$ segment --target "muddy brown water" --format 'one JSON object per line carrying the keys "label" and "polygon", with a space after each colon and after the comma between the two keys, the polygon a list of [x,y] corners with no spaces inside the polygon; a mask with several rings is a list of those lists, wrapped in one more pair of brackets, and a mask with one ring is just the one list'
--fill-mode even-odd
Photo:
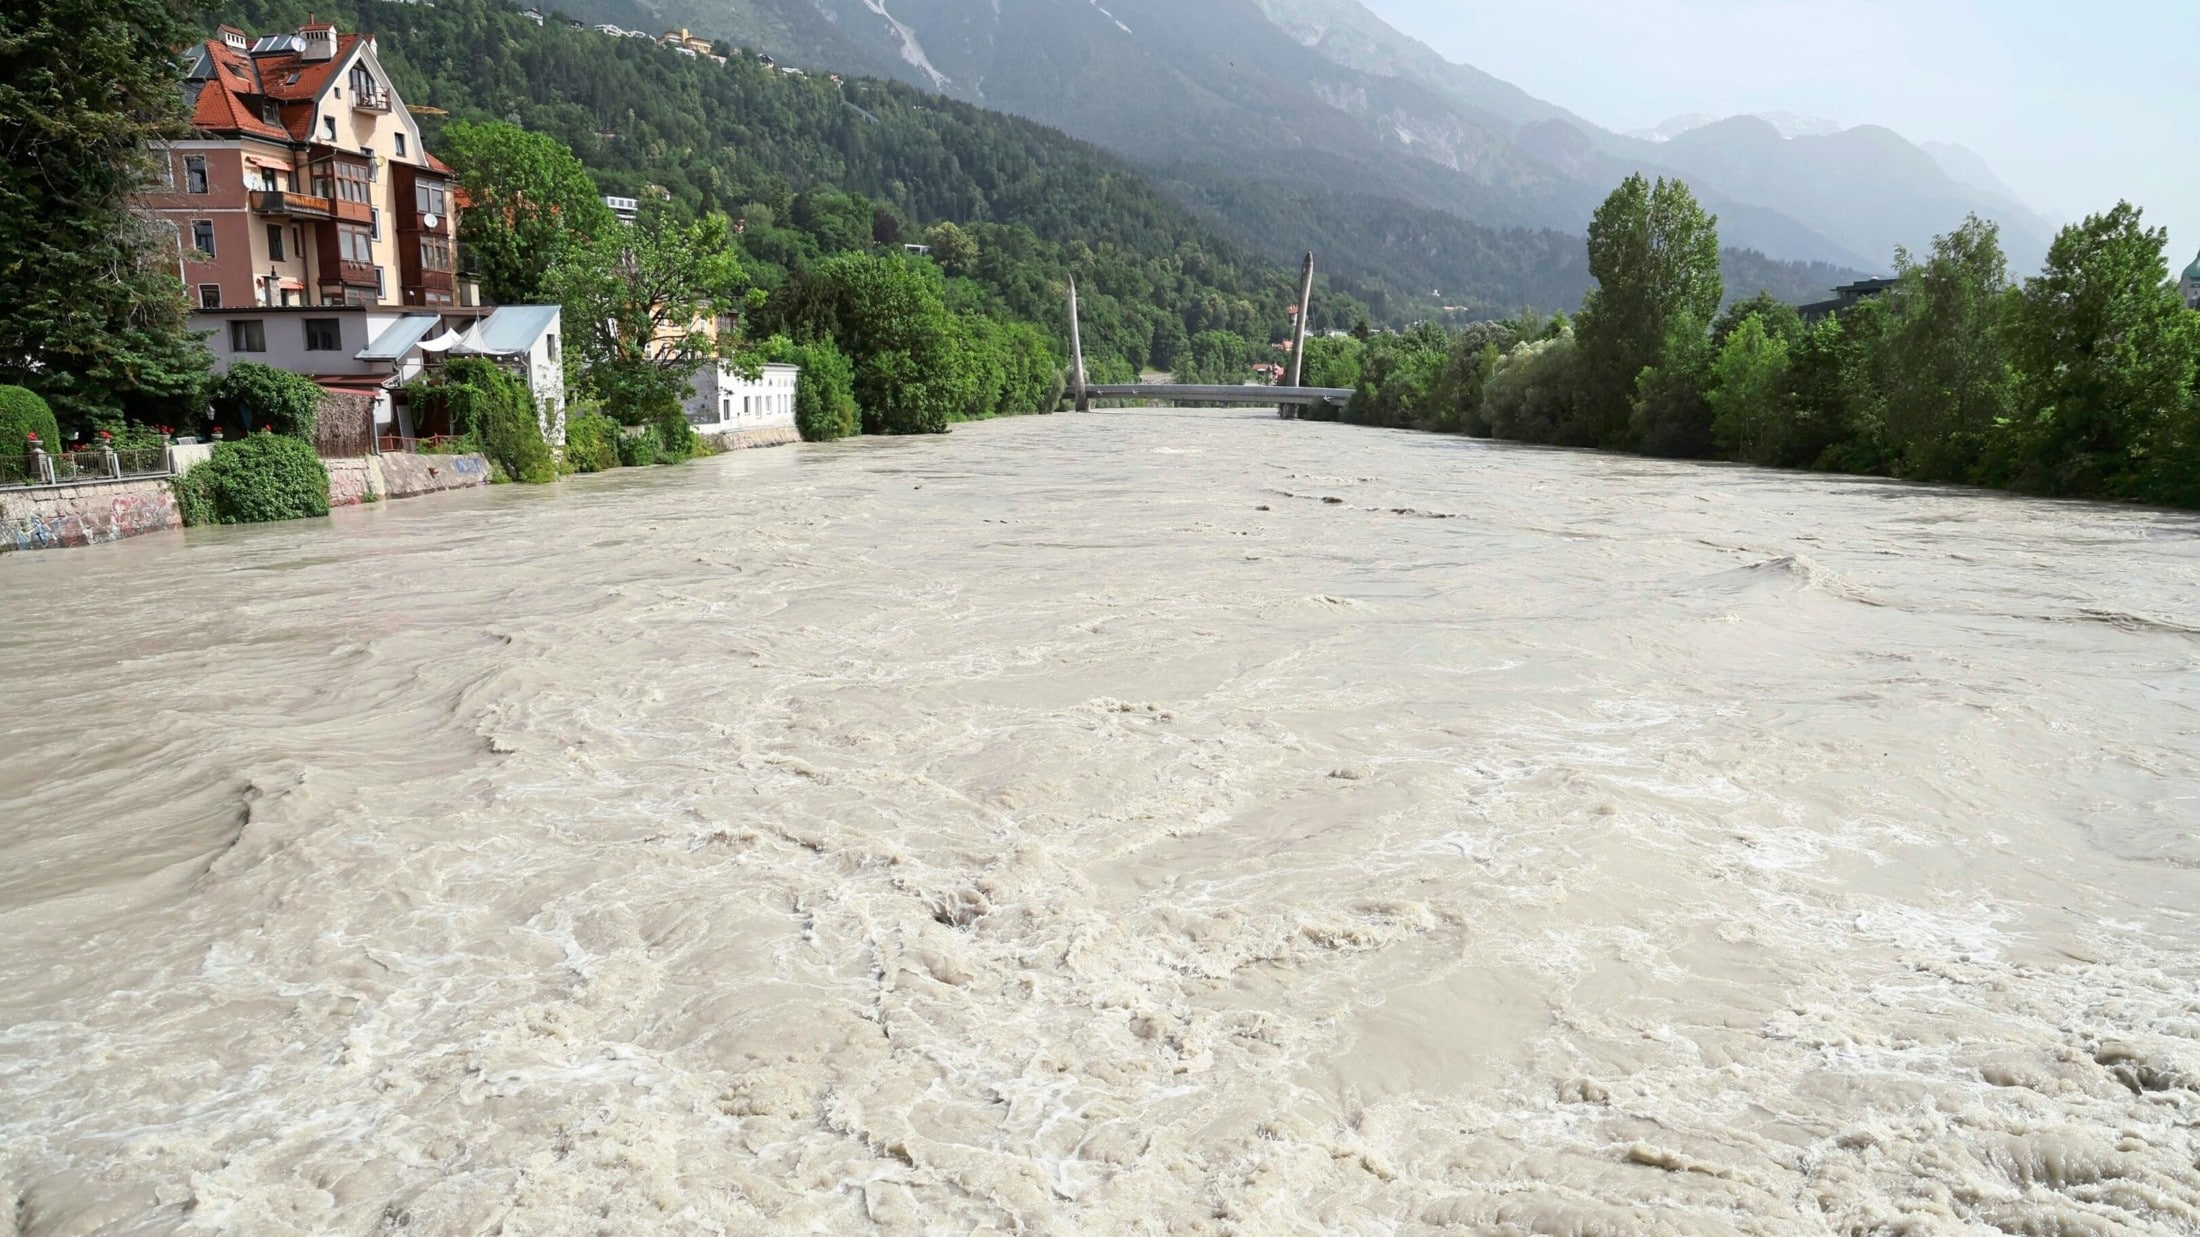
{"label": "muddy brown water", "polygon": [[686,467],[390,503],[293,526],[198,531],[0,563],[0,1233],[1399,1233],[2194,1233],[2200,1213],[2200,519],[1836,478],[1546,451],[1220,412],[1130,411],[969,425],[944,438],[755,451]]}

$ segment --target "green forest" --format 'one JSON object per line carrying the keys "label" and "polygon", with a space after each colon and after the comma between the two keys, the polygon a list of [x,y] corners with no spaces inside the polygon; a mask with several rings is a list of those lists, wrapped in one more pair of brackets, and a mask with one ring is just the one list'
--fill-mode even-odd
{"label": "green forest", "polygon": [[1586,248],[1595,287],[1572,318],[1526,316],[1450,332],[1431,327],[1368,340],[1322,340],[1309,350],[1310,382],[1356,388],[1343,420],[1536,443],[1990,486],[2040,494],[2200,506],[2200,314],[2187,308],[2171,278],[2166,231],[2145,227],[2141,212],[2126,202],[2063,229],[2037,275],[2013,279],[1994,224],[1973,218],[1937,240],[1928,254],[1897,254],[1898,280],[1885,294],[1813,323],[1768,296],[1725,304],[1716,226],[1684,184],[1633,177],[1598,210]]}

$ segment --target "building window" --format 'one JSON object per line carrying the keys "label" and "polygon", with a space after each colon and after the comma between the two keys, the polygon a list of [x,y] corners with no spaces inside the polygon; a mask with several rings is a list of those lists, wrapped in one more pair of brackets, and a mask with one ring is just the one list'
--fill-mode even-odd
{"label": "building window", "polygon": [[340,320],[332,318],[308,318],[303,320],[304,332],[304,346],[306,351],[340,351],[342,346]]}
{"label": "building window", "polygon": [[159,165],[155,182],[162,187],[173,189],[175,185],[175,161],[172,153],[163,150]]}
{"label": "building window", "polygon": [[335,163],[334,168],[334,196],[341,200],[362,204],[371,204],[372,196],[368,172],[364,167],[349,163]]}
{"label": "building window", "polygon": [[349,76],[349,81],[355,97],[364,103],[374,95],[374,82],[372,76],[364,66],[358,66],[353,68]]}
{"label": "building window", "polygon": [[393,136],[395,154],[401,157],[408,155],[408,142],[407,135],[403,133],[398,133]]}
{"label": "building window", "polygon": [[381,222],[381,216],[379,208],[370,208],[370,226],[373,239],[380,240],[382,235]]}
{"label": "building window", "polygon": [[207,256],[215,256],[216,249],[213,220],[194,220],[192,224],[192,239],[194,248]]}
{"label": "building window", "polygon": [[334,116],[323,116],[324,136],[332,143],[336,137],[336,122]]}
{"label": "building window", "polygon": [[204,156],[188,155],[185,159],[185,187],[187,194],[204,195],[210,193],[210,186],[207,161]]}
{"label": "building window", "polygon": [[270,261],[275,262],[285,261],[284,228],[279,224],[267,224],[266,229]]}
{"label": "building window", "polygon": [[265,353],[266,347],[263,320],[235,320],[230,323],[230,340],[232,353]]}
{"label": "building window", "polygon": [[452,242],[446,238],[431,236],[422,236],[419,241],[420,263],[423,271],[448,272],[452,270],[453,251]]}
{"label": "building window", "polygon": [[292,251],[302,259],[305,254],[305,248],[302,237],[302,225],[292,224],[291,231]]}
{"label": "building window", "polygon": [[547,359],[553,363],[560,362],[560,343],[557,335],[551,334],[546,337],[547,349]]}
{"label": "building window", "polygon": [[441,184],[416,183],[416,210],[423,215],[441,215],[445,214],[446,198],[446,190]]}
{"label": "building window", "polygon": [[222,303],[221,289],[218,283],[200,284],[198,289],[200,306],[206,309],[219,309]]}
{"label": "building window", "polygon": [[374,269],[376,293],[378,301],[386,297],[384,269],[378,266]]}
{"label": "building window", "polygon": [[366,228],[355,224],[338,224],[339,256],[341,261],[348,263],[366,264],[372,262],[371,234]]}

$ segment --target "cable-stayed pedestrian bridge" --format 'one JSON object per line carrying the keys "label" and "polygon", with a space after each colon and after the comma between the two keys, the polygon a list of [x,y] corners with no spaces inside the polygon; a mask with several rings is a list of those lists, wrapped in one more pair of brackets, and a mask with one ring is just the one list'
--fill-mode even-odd
{"label": "cable-stayed pedestrian bridge", "polygon": [[1286,407],[1306,407],[1318,404],[1340,406],[1349,401],[1354,392],[1348,388],[1321,388],[1250,385],[1120,384],[1093,384],[1085,387],[1086,400],[1135,400]]}
{"label": "cable-stayed pedestrian bridge", "polygon": [[1068,284],[1068,315],[1073,356],[1069,390],[1078,411],[1089,411],[1093,400],[1135,400],[1271,406],[1287,419],[1314,405],[1342,406],[1354,395],[1351,389],[1306,387],[1301,385],[1314,277],[1314,254],[1308,253],[1303,267],[1298,304],[1291,308],[1294,324],[1290,350],[1290,379],[1287,385],[1095,384],[1087,383],[1076,285],[1073,277]]}

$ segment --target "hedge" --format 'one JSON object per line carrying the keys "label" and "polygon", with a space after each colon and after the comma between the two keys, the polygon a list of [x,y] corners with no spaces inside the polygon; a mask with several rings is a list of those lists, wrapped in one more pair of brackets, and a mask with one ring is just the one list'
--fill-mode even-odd
{"label": "hedge", "polygon": [[51,452],[60,450],[60,433],[56,419],[48,403],[34,392],[19,386],[0,385],[0,450],[27,454],[28,436],[35,433],[44,449]]}
{"label": "hedge", "polygon": [[324,516],[329,512],[329,476],[313,447],[302,439],[263,431],[237,441],[217,443],[208,461],[195,467],[173,484],[179,512],[186,525],[259,523]]}
{"label": "hedge", "polygon": [[592,473],[606,471],[621,466],[616,443],[620,433],[619,424],[599,411],[569,413],[566,428],[565,463],[569,472]]}

